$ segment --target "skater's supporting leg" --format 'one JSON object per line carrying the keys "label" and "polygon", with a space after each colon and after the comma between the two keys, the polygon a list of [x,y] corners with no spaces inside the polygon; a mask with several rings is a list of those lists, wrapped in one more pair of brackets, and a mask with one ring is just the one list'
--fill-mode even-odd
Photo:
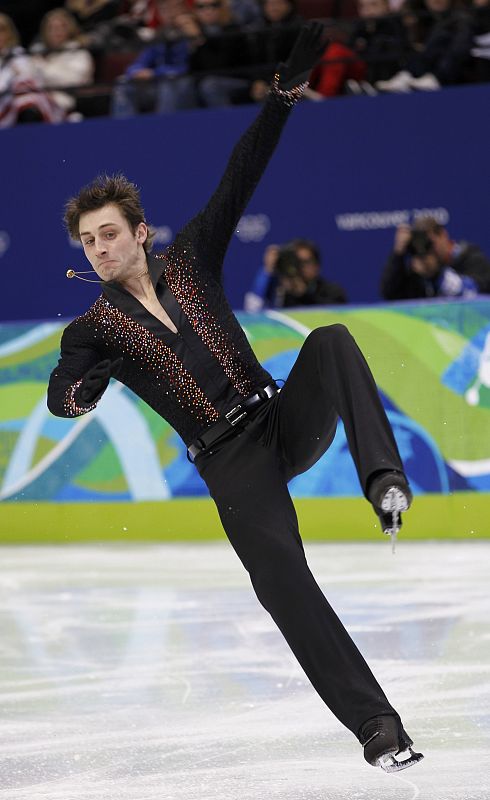
{"label": "skater's supporting leg", "polygon": [[412,750],[413,742],[404,729],[400,719],[392,716],[381,715],[367,721],[361,726],[359,738],[361,743],[364,747],[364,756],[367,762],[374,766],[379,766],[387,772],[396,772],[414,765],[423,759],[423,755]]}
{"label": "skater's supporting leg", "polygon": [[357,736],[361,725],[368,719],[380,714],[396,714],[356,646],[321,591],[308,567],[298,530],[296,514],[287,489],[282,463],[273,450],[264,447],[245,432],[208,458],[197,459],[196,463],[217,505],[224,528],[232,544],[250,575],[257,597],[275,621],[314,687],[338,719]]}

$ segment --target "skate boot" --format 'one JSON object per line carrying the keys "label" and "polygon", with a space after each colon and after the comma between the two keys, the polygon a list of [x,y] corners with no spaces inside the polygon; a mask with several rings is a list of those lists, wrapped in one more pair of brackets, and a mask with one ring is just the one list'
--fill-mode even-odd
{"label": "skate boot", "polygon": [[387,772],[396,772],[412,766],[422,760],[423,755],[412,750],[413,742],[406,733],[399,719],[393,715],[380,715],[367,720],[361,727],[359,733],[359,739],[364,748],[364,758],[369,764],[380,767]]}
{"label": "skate boot", "polygon": [[394,538],[402,526],[401,517],[401,512],[408,510],[412,501],[412,495],[406,479],[403,473],[395,471],[386,471],[374,476],[368,491],[368,498],[380,520],[382,532]]}

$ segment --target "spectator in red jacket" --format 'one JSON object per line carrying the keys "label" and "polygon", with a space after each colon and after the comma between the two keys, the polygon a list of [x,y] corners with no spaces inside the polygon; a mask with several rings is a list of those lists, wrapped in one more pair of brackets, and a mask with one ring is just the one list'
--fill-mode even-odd
{"label": "spectator in red jacket", "polygon": [[313,100],[321,100],[325,98],[345,94],[349,81],[361,82],[366,78],[367,68],[364,62],[355,51],[344,42],[342,33],[334,28],[329,30],[330,40],[320,62],[314,70],[310,80],[310,87],[304,95]]}

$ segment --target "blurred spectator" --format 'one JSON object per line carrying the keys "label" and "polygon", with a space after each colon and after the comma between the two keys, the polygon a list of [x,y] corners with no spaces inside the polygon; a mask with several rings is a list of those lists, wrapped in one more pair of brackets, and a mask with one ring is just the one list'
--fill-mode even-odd
{"label": "blurred spectator", "polygon": [[163,78],[176,77],[188,73],[189,59],[193,44],[200,36],[200,29],[193,16],[188,11],[182,0],[165,0],[162,20],[161,39],[142,51],[118,82],[113,92],[112,114],[117,117],[124,117],[139,112],[154,111],[158,113],[174,110],[176,103],[174,95],[178,85],[169,85]]}
{"label": "blurred spectator", "polygon": [[[164,10],[165,0],[130,0],[122,0],[122,18],[126,18],[135,22],[147,29],[152,30],[156,30],[162,28],[165,23],[165,12]],[[238,24],[242,25],[251,23],[260,17],[260,11],[258,0],[230,0],[230,7],[232,15]],[[189,0],[186,5],[186,11],[192,11],[194,2]]]}
{"label": "blurred spectator", "polygon": [[251,68],[249,80],[231,90],[228,95],[223,96],[221,104],[230,103],[236,104],[254,102],[262,102],[266,97],[275,68],[278,63],[287,59],[302,23],[302,17],[298,14],[294,0],[261,0],[261,14],[254,24],[247,27],[249,55]]}
{"label": "blurred spectator", "polygon": [[[172,28],[172,21],[175,16],[169,9],[172,4],[169,0],[122,0],[119,9],[119,13],[108,21],[100,23],[91,37],[100,43],[100,32],[110,39],[111,47],[125,49],[125,45],[137,45],[141,42],[150,42],[160,37],[168,24]],[[189,7],[185,0],[177,0],[172,5],[178,5],[182,11],[189,12]]]}
{"label": "blurred spectator", "polygon": [[250,312],[256,312],[265,307],[283,307],[338,304],[347,302],[346,295],[342,287],[321,277],[321,261],[318,247],[313,241],[302,239],[295,239],[285,246],[269,245],[264,252],[263,264],[256,276],[250,291],[244,297],[244,309]]}
{"label": "blurred spectator", "polygon": [[44,15],[50,10],[63,4],[63,0],[0,0],[0,12],[5,14],[11,18],[18,32],[20,39],[20,44],[27,48],[38,34],[40,23]]}
{"label": "blurred spectator", "polygon": [[254,63],[270,64],[287,58],[303,19],[298,12],[295,0],[261,0],[259,17],[254,25],[249,26],[248,30],[258,33],[253,41],[258,50],[252,54]]}
{"label": "blurred spectator", "polygon": [[446,229],[432,217],[423,217],[418,219],[412,227],[402,225],[396,231],[394,248],[385,266],[381,281],[381,293],[383,298],[388,300],[411,299],[439,296],[454,297],[472,297],[479,293],[490,293],[490,262],[478,247],[463,241],[457,242],[451,239]]}
{"label": "blurred spectator", "polygon": [[[390,79],[397,73],[402,56],[406,53],[408,46],[406,31],[399,15],[392,15],[388,0],[358,0],[357,4],[359,19],[352,32],[349,42],[350,47],[366,62],[367,68],[366,79],[372,86],[376,81]],[[365,92],[370,93],[368,88],[361,86]]]}
{"label": "blurred spectator", "polygon": [[[250,38],[250,49],[251,59],[254,64],[274,66],[279,62],[286,60],[293,45],[298,32],[304,20],[297,11],[295,0],[261,0],[261,15],[254,25],[248,26],[247,30],[254,34]],[[268,73],[266,77],[268,83],[272,77],[272,73]]]}
{"label": "blurred spectator", "polygon": [[240,91],[248,84],[248,78],[236,73],[247,64],[248,60],[244,37],[239,26],[233,16],[228,0],[195,0],[193,7],[201,33],[201,38],[191,56],[190,62],[191,72],[208,74],[197,80],[196,87],[199,104],[209,108],[228,104],[229,92]]}
{"label": "blurred spectator", "polygon": [[187,15],[184,21],[184,32],[188,39],[189,53],[189,70],[191,74],[164,81],[160,93],[163,94],[161,105],[162,110],[171,111],[202,106],[206,107],[227,104],[227,97],[232,88],[242,88],[248,81],[238,75],[239,68],[246,69],[247,57],[244,36],[232,16],[228,0],[195,0],[193,8],[193,16]]}
{"label": "blurred spectator", "polygon": [[160,28],[163,24],[163,20],[160,11],[160,5],[159,0],[123,0],[121,11],[123,17],[144,28],[151,30]]}
{"label": "blurred spectator", "polygon": [[241,26],[249,25],[258,21],[261,19],[261,10],[259,0],[230,0],[230,9],[234,20]]}
{"label": "blurred spectator", "polygon": [[152,35],[150,28],[144,28],[138,18],[132,17],[130,13],[124,14],[125,6],[125,0],[65,0],[65,8],[74,15],[81,29],[81,42],[87,47],[94,51],[99,50],[118,49],[138,45],[141,39],[148,40]]}
{"label": "blurred spectator", "polygon": [[58,8],[47,13],[41,22],[40,35],[40,42],[31,47],[32,59],[43,79],[45,87],[57,89],[49,94],[51,99],[60,109],[65,116],[73,114],[76,104],[76,99],[74,95],[67,92],[59,91],[60,87],[77,87],[89,85],[93,82],[94,72],[94,63],[90,53],[81,47],[78,39],[80,31],[75,19],[65,8]]}
{"label": "blurred spectator", "polygon": [[458,5],[458,0],[424,0],[425,14],[421,15],[419,9],[412,6],[413,0],[407,0],[404,9],[403,19],[411,45],[411,53],[408,58],[406,68],[386,81],[378,81],[376,85],[379,90],[391,92],[408,92],[413,89],[422,90],[435,90],[441,86],[465,82],[469,62],[472,38],[471,19],[469,13]]}
{"label": "blurred spectator", "polygon": [[43,85],[34,65],[19,44],[19,35],[13,22],[7,15],[0,13],[0,127],[9,127],[20,122],[56,122],[61,121],[63,115],[58,108],[42,90]]}
{"label": "blurred spectator", "polygon": [[122,5],[121,0],[65,0],[65,8],[74,15],[83,31],[88,31],[92,30],[100,23],[113,19],[118,16],[121,11]]}
{"label": "blurred spectator", "polygon": [[490,81],[490,0],[473,0],[472,11],[472,23],[473,45],[471,52],[473,59],[473,65],[472,76],[477,82]]}
{"label": "blurred spectator", "polygon": [[346,93],[349,82],[360,84],[365,80],[367,72],[366,64],[352,48],[345,43],[345,33],[336,27],[331,27],[328,32],[329,40],[321,60],[312,73],[310,79],[310,86],[305,93],[305,97],[312,100],[322,100],[327,97],[333,97]]}
{"label": "blurred spectator", "polygon": [[204,104],[210,106],[219,106],[257,102],[262,102],[267,95],[276,65],[288,57],[300,27],[302,19],[297,12],[294,0],[261,0],[261,17],[246,28],[248,74],[241,77],[222,79],[218,76],[203,83]]}

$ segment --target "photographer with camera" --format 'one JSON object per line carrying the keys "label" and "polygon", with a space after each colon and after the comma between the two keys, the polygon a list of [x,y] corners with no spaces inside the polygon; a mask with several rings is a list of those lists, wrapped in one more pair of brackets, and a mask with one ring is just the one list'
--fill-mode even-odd
{"label": "photographer with camera", "polygon": [[265,307],[271,308],[346,303],[347,299],[345,292],[341,286],[325,279],[321,275],[321,261],[319,249],[314,242],[304,239],[295,239],[285,245],[269,245],[264,252],[263,264],[255,278],[251,290],[245,295],[244,306],[247,311],[256,312]]}
{"label": "photographer with camera", "polygon": [[480,293],[490,293],[490,262],[478,246],[462,241],[457,243],[451,239],[446,229],[435,218],[429,216],[418,218],[412,227],[405,225],[398,226],[395,236],[394,248],[385,266],[381,279],[381,296],[387,300],[414,299],[429,297],[473,297]]}

